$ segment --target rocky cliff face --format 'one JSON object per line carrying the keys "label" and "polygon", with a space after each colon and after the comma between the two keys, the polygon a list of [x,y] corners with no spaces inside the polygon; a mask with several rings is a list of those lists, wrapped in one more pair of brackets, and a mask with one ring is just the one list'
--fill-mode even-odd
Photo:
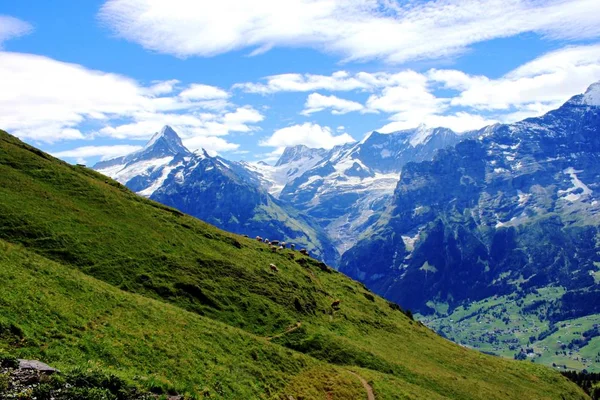
{"label": "rocky cliff face", "polygon": [[475,139],[463,141],[452,148],[440,151],[432,161],[406,164],[403,169],[390,206],[368,234],[352,249],[343,255],[341,271],[362,281],[377,292],[404,306],[424,314],[433,312],[431,303],[444,303],[451,308],[479,299],[554,285],[566,288],[568,292],[548,310],[548,318],[574,317],[600,312],[600,292],[595,280],[600,260],[600,103],[597,95],[600,85],[596,84],[583,95],[575,96],[560,108],[545,115],[510,125],[497,125],[478,131]]}

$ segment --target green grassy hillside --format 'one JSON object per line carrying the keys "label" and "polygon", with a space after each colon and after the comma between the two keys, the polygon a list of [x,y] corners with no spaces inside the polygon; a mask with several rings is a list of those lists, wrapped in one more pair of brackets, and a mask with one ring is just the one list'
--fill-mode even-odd
{"label": "green grassy hillside", "polygon": [[[228,233],[136,195],[115,182],[85,168],[70,166],[22,143],[4,132],[0,132],[0,349],[20,357],[36,358],[66,371],[77,367],[105,369],[144,389],[161,388],[200,397],[235,399],[327,399],[367,399],[367,394],[355,372],[369,382],[377,399],[415,398],[497,399],[516,398],[545,399],[585,399],[583,392],[565,378],[550,369],[530,363],[520,363],[489,356],[454,345],[408,317],[395,306],[367,291],[364,287],[320,263],[288,250],[273,254],[266,245]],[[335,299],[342,300],[338,311],[330,306]],[[280,272],[271,272],[269,263],[276,264]]]}

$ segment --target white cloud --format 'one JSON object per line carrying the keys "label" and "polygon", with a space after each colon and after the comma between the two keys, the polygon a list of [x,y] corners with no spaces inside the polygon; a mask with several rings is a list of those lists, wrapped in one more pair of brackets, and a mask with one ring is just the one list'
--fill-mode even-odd
{"label": "white cloud", "polygon": [[250,106],[238,107],[234,112],[228,113],[223,116],[223,122],[225,126],[227,126],[230,131],[243,132],[248,132],[254,130],[254,127],[251,127],[247,124],[255,124],[260,122],[264,120],[264,117],[261,113]]}
{"label": "white cloud", "polygon": [[193,151],[198,150],[202,148],[208,151],[212,156],[216,153],[224,152],[229,151],[235,151],[239,149],[239,144],[231,143],[220,137],[208,136],[196,136],[183,140],[184,145],[189,149]]}
{"label": "white cloud", "polygon": [[[219,151],[237,149],[237,145],[228,142],[223,139],[217,140],[209,137],[222,136],[234,132],[249,132],[258,128],[254,125],[265,117],[250,106],[235,107],[226,100],[227,94],[224,90],[211,86],[196,84],[190,85],[182,92],[176,87],[181,83],[177,80],[157,81],[147,87],[125,76],[87,69],[79,65],[62,62],[38,55],[4,52],[0,53],[0,127],[24,139],[50,143],[64,140],[83,139],[95,136],[106,136],[118,139],[146,140],[163,126],[168,124],[178,128],[184,137],[194,143],[193,136],[202,136],[198,143],[202,142]],[[91,133],[88,126],[86,134],[82,133],[82,127],[87,123],[100,127]]]}
{"label": "white cloud", "polygon": [[370,91],[400,83],[405,81],[413,76],[414,72],[410,70],[405,70],[397,73],[377,72],[372,73],[366,72],[360,72],[353,74],[343,71],[337,71],[330,75],[302,74],[292,73],[276,75],[265,77],[266,83],[257,83],[249,82],[236,84],[232,87],[249,93],[266,94],[281,92],[304,92],[320,90],[331,91],[351,91],[355,90]]}
{"label": "white cloud", "polygon": [[84,160],[89,157],[100,157],[101,160],[105,160],[129,154],[141,149],[141,146],[125,145],[108,145],[106,146],[85,146],[63,151],[53,153],[54,157],[65,158],[74,158],[78,160]]}
{"label": "white cloud", "polygon": [[9,40],[15,38],[28,34],[33,31],[33,27],[29,23],[10,16],[0,15],[0,49],[4,42]]}
{"label": "white cloud", "polygon": [[74,131],[78,125],[88,119],[103,120],[112,115],[128,115],[139,109],[153,108],[151,100],[136,82],[123,76],[85,69],[79,65],[60,62],[46,57],[28,54],[0,52],[0,126],[20,137],[40,141],[52,141],[82,138],[81,134]]}
{"label": "white cloud", "polygon": [[172,79],[174,80],[160,81],[153,82],[153,85],[148,88],[148,92],[152,95],[158,96],[159,95],[169,94],[173,92],[177,84],[180,83],[178,80]]}
{"label": "white cloud", "polygon": [[124,38],[137,43],[150,50],[182,57],[193,56],[210,56],[247,48],[255,55],[263,53],[274,47],[308,47],[343,56],[347,60],[381,59],[393,63],[402,63],[410,60],[447,57],[462,53],[472,44],[527,32],[533,32],[552,39],[587,39],[600,36],[600,3],[596,0],[452,0],[428,2],[405,2],[401,4],[388,0],[254,0],[221,0],[217,2],[203,2],[195,0],[107,0],[100,12],[100,18]]}
{"label": "white cloud", "polygon": [[200,84],[192,84],[186,89],[180,93],[180,96],[187,99],[198,100],[204,100],[225,99],[229,97],[229,94],[224,90],[217,87],[208,85]]}
{"label": "white cloud", "polygon": [[339,98],[333,95],[325,96],[318,93],[311,93],[308,97],[305,103],[304,109],[302,112],[303,115],[308,115],[328,109],[331,109],[332,114],[344,114],[355,111],[360,111],[364,109],[363,105],[357,102]]}
{"label": "white cloud", "polygon": [[355,75],[351,75],[345,71],[338,71],[329,76],[322,75],[290,73],[270,76],[265,78],[267,83],[243,83],[234,85],[234,89],[240,89],[246,92],[264,94],[280,92],[304,92],[318,90],[338,91],[361,90],[365,90],[370,89],[373,85],[373,81],[377,79],[369,73],[360,73]]}
{"label": "white cloud", "polygon": [[[557,108],[572,96],[584,92],[591,83],[600,80],[600,44],[587,46],[567,47],[541,56],[496,79],[491,79],[485,76],[473,76],[457,70],[439,70],[433,69],[424,74],[415,74],[412,78],[400,84],[385,88],[379,93],[371,95],[366,107],[392,113],[391,122],[380,129],[387,132],[415,127],[421,123],[431,127],[441,126],[447,127],[460,132],[480,128],[497,122],[512,123],[523,119],[540,115]],[[438,97],[434,94],[436,86],[440,86],[458,92],[448,97]]]}
{"label": "white cloud", "polygon": [[458,112],[454,114],[445,115],[433,114],[417,116],[407,113],[393,115],[390,119],[393,121],[376,130],[381,133],[389,133],[401,130],[415,128],[416,126],[423,125],[430,127],[445,127],[459,133],[479,129],[499,122],[494,119],[489,119],[480,115],[476,115],[464,112]]}
{"label": "white cloud", "polygon": [[263,120],[264,116],[250,106],[244,106],[230,112],[215,113],[188,113],[184,114],[162,113],[136,113],[133,118],[133,122],[106,126],[99,131],[97,135],[112,137],[118,139],[147,139],[164,125],[171,125],[181,137],[183,141],[190,150],[197,150],[201,148],[219,152],[239,149],[239,145],[227,141],[221,137],[234,132],[250,132],[258,128],[252,125]]}
{"label": "white cloud", "polygon": [[[530,111],[544,112],[556,107],[575,94],[582,93],[591,83],[600,80],[600,45],[569,47],[548,53],[532,61],[527,63],[498,79],[490,79],[484,76],[471,76],[459,71],[447,70],[432,70],[428,74],[430,80],[442,83],[445,87],[459,91],[459,94],[451,99],[451,105],[469,107],[480,110],[510,110],[515,107],[522,111]],[[528,105],[539,104],[533,109]],[[535,113],[527,113],[531,116]]]}
{"label": "white cloud", "polygon": [[378,110],[386,112],[403,112],[408,111],[422,114],[429,113],[434,113],[443,111],[446,105],[446,100],[438,98],[429,91],[427,77],[422,74],[412,71],[404,71],[402,80],[391,86],[385,87],[380,94],[371,95],[367,101],[367,108],[374,110]]}
{"label": "white cloud", "polygon": [[330,128],[311,123],[305,123],[300,125],[295,125],[280,129],[276,131],[267,139],[260,142],[260,146],[274,147],[278,148],[277,153],[281,152],[283,148],[288,146],[303,145],[314,148],[321,148],[330,149],[337,145],[354,142],[355,141],[348,133],[342,133],[335,135]]}

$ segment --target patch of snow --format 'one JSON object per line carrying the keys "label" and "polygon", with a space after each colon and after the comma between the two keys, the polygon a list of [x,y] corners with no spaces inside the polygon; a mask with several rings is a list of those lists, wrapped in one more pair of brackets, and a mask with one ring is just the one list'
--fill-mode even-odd
{"label": "patch of snow", "polygon": [[598,82],[591,85],[586,92],[583,97],[583,103],[587,105],[596,106],[600,106],[600,82]]}
{"label": "patch of snow", "polygon": [[381,154],[380,152],[382,158],[387,158],[391,156],[391,152],[389,150],[385,149],[381,151]]}
{"label": "patch of snow", "polygon": [[570,202],[574,202],[580,199],[582,195],[571,193],[564,197],[564,199]]}
{"label": "patch of snow", "polygon": [[100,169],[97,171],[99,172],[114,179],[115,179],[117,173],[122,170],[126,167],[126,164],[121,164],[117,165],[114,165],[106,168]]}
{"label": "patch of snow", "polygon": [[231,166],[222,160],[220,159],[217,160],[224,166],[229,169],[231,169]]}
{"label": "patch of snow", "polygon": [[517,216],[512,218],[508,221],[503,222],[499,220],[498,216],[496,214],[497,222],[495,225],[495,228],[499,228],[502,227],[507,226],[517,220]]}
{"label": "patch of snow", "polygon": [[200,159],[205,159],[207,155],[204,149],[199,149],[194,152],[194,155]]}
{"label": "patch of snow", "polygon": [[[562,198],[570,202],[574,202],[578,200],[583,196],[589,196],[593,191],[578,178],[577,173],[580,173],[584,171],[578,171],[571,167],[569,167],[562,172],[570,176],[573,187],[566,190],[558,190],[558,195],[561,196],[566,195]],[[572,193],[580,189],[582,191],[580,194]]]}
{"label": "patch of snow", "polygon": [[166,166],[163,168],[161,176],[157,179],[147,188],[136,193],[146,197],[150,197],[156,190],[160,188],[168,177],[172,170],[182,165],[178,164],[174,166]]}
{"label": "patch of snow", "polygon": [[417,215],[426,207],[422,206],[418,206],[416,207],[415,207],[413,211],[413,215]]}
{"label": "patch of snow", "polygon": [[524,193],[519,190],[518,191],[518,202],[520,206],[524,206],[528,201],[531,196],[531,194],[529,193]]}
{"label": "patch of snow", "polygon": [[407,236],[401,236],[402,239],[406,248],[410,253],[414,250],[414,246],[417,241],[419,238],[419,233],[417,232],[413,237]]}
{"label": "patch of snow", "polygon": [[318,176],[310,176],[307,181],[299,186],[300,189],[305,188],[312,184],[314,182],[322,179],[322,177]]}
{"label": "patch of snow", "polygon": [[274,166],[258,162],[247,162],[243,164],[249,171],[255,173],[260,180],[263,186],[269,193],[275,197],[279,196],[285,185],[291,182],[299,177],[322,161],[322,157],[311,157],[309,158],[303,158],[278,166]]}
{"label": "patch of snow", "polygon": [[137,176],[147,176],[160,167],[168,165],[173,159],[172,155],[167,157],[140,161],[133,164],[116,166],[111,167],[97,171],[106,175],[125,185],[128,181]]}
{"label": "patch of snow", "polygon": [[412,147],[415,147],[426,142],[433,132],[433,129],[429,129],[425,126],[424,125],[420,125],[416,130],[416,131],[411,137],[409,142]]}
{"label": "patch of snow", "polygon": [[165,132],[165,128],[167,127],[163,127],[160,132],[155,133],[151,138],[146,144],[143,148],[142,151],[146,150],[152,147],[160,137],[162,137]]}

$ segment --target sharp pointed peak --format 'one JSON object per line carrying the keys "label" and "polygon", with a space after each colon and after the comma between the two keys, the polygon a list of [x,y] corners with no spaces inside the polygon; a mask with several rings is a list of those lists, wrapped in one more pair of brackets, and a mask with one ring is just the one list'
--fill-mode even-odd
{"label": "sharp pointed peak", "polygon": [[215,158],[209,154],[205,148],[200,148],[196,150],[193,153],[197,156],[204,159],[205,158]]}
{"label": "sharp pointed peak", "polygon": [[160,131],[156,132],[148,142],[144,148],[149,148],[153,146],[159,139],[163,138],[169,142],[174,142],[180,144],[182,140],[172,127],[166,124]]}
{"label": "sharp pointed peak", "polygon": [[170,155],[183,154],[187,154],[191,152],[184,146],[180,137],[171,126],[165,125],[160,131],[156,132],[139,153],[141,154],[152,153],[163,155],[170,154]]}

